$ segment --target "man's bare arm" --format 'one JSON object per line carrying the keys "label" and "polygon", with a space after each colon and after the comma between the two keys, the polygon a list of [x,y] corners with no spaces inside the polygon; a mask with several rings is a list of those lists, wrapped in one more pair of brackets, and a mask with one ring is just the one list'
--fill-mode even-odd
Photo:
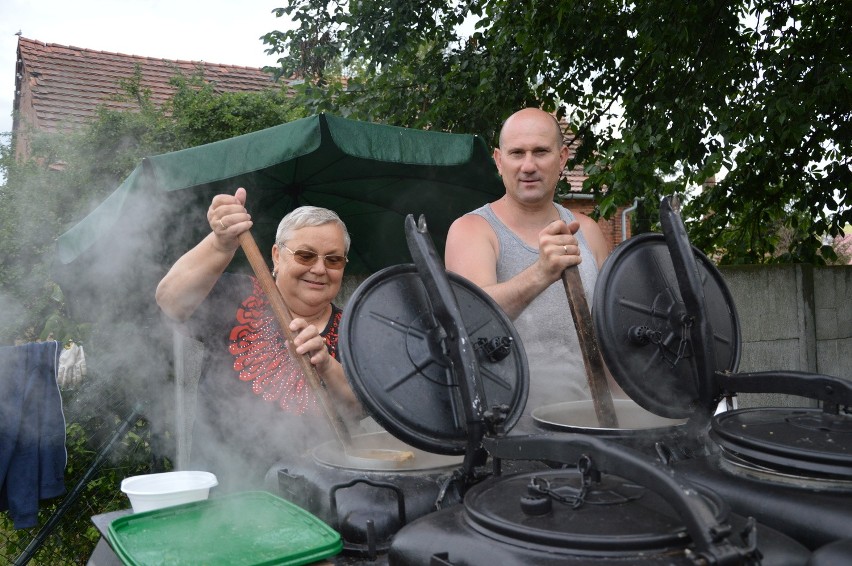
{"label": "man's bare arm", "polygon": [[[539,241],[540,257],[535,263],[511,279],[504,282],[497,282],[496,269],[497,256],[499,252],[496,236],[487,221],[476,215],[464,215],[452,224],[448,233],[445,251],[445,262],[446,268],[472,281],[489,294],[513,321],[530,302],[560,277],[564,269],[579,262],[578,251],[573,233],[578,226],[570,227],[563,222],[554,222],[542,231]],[[566,254],[565,245],[570,252]]]}

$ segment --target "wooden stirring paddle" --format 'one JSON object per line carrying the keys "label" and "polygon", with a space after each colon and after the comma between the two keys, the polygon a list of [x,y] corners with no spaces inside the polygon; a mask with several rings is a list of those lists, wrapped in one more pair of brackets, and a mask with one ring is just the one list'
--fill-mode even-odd
{"label": "wooden stirring paddle", "polygon": [[563,272],[562,277],[567,296],[572,317],[576,328],[594,408],[600,426],[607,428],[618,428],[618,422],[610,390],[607,381],[605,366],[597,342],[590,311],[583,287],[581,277],[577,266],[570,266]]}

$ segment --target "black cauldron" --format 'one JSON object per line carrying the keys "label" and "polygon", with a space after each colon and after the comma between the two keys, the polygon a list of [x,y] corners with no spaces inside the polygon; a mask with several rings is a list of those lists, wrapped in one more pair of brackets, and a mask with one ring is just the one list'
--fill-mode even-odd
{"label": "black cauldron", "polygon": [[[735,511],[788,534],[812,549],[850,535],[852,522],[852,415],[847,411],[852,402],[852,382],[832,376],[788,371],[736,373],[740,346],[740,332],[735,306],[720,274],[701,252],[690,246],[682,221],[666,198],[659,209],[664,234],[642,234],[622,244],[607,259],[598,280],[595,296],[594,322],[604,358],[616,381],[637,403],[655,414],[672,418],[688,418],[706,448],[690,458],[661,450],[659,456],[672,468],[696,484],[717,492]],[[823,408],[747,408],[713,414],[721,398],[739,393],[782,393],[819,400]]]}
{"label": "black cauldron", "polygon": [[387,550],[394,533],[410,521],[446,506],[457,504],[461,499],[452,486],[452,480],[463,460],[458,457],[429,453],[406,444],[385,432],[352,436],[351,448],[403,451],[410,457],[390,465],[386,459],[349,458],[337,440],[317,446],[303,460],[278,468],[278,486],[280,495],[316,515],[339,532],[344,540],[344,552],[354,555],[374,556]]}

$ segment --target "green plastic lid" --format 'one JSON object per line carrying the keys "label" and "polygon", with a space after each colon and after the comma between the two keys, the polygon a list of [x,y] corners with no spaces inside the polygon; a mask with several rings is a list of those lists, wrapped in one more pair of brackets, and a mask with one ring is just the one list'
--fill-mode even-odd
{"label": "green plastic lid", "polygon": [[121,517],[110,523],[108,534],[113,549],[126,565],[137,566],[196,564],[232,566],[302,565],[335,555],[342,550],[341,536],[313,514],[268,492],[244,492]]}

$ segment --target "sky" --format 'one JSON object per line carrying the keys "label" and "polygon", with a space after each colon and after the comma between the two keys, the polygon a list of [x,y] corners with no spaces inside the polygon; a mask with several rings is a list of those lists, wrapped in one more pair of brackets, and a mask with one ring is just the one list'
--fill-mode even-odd
{"label": "sky", "polygon": [[18,32],[24,37],[42,42],[124,54],[256,67],[275,64],[275,57],[264,54],[265,46],[259,38],[270,31],[286,29],[289,25],[286,19],[275,17],[271,10],[286,5],[282,0],[0,0],[0,133],[10,132],[12,128],[12,112],[15,90],[15,75]]}

